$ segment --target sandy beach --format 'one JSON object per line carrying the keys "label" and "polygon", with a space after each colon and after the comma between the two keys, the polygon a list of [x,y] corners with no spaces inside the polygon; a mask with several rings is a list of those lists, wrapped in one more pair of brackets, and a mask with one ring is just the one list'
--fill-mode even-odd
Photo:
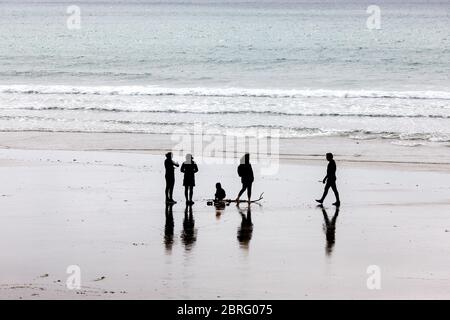
{"label": "sandy beach", "polygon": [[[261,175],[255,164],[254,196],[264,192],[264,200],[259,204],[230,205],[220,212],[206,204],[206,199],[213,196],[215,182],[220,181],[230,197],[234,197],[240,187],[235,165],[226,165],[199,163],[192,215],[185,211],[181,174],[177,172],[174,198],[179,202],[173,206],[173,228],[164,203],[164,153],[174,147],[167,135],[17,132],[1,132],[0,137],[0,170],[3,182],[0,187],[0,253],[2,264],[0,276],[0,298],[7,299],[367,299],[450,299],[449,256],[450,219],[447,214],[450,203],[450,156],[445,148],[397,146],[381,140],[354,140],[331,138],[288,139],[281,141],[279,171],[274,175]],[[324,213],[313,201],[321,195],[323,185],[318,182],[325,174],[326,162],[322,155],[331,149],[335,150],[342,203],[333,227],[326,232]],[[72,265],[80,266],[81,289],[67,289],[67,268]],[[381,289],[367,289],[368,266],[378,266],[381,273]],[[323,205],[330,222],[336,212],[331,203],[334,199],[331,193]],[[247,219],[250,210],[252,227],[241,218],[243,214]]]}

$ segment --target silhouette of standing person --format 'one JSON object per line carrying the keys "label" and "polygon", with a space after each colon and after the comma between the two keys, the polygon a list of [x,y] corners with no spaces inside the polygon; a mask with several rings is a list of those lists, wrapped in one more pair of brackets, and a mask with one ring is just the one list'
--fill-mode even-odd
{"label": "silhouette of standing person", "polygon": [[185,193],[186,203],[191,205],[195,203],[192,201],[193,193],[193,189],[195,185],[195,175],[198,171],[198,169],[197,164],[192,160],[194,159],[192,155],[187,153],[186,157],[186,161],[181,165],[181,172],[185,174],[184,175],[183,185],[185,188]]}
{"label": "silhouette of standing person", "polygon": [[332,204],[339,207],[340,203],[340,200],[338,191],[336,185],[336,164],[334,160],[333,159],[333,154],[331,153],[327,153],[325,158],[329,161],[327,168],[327,174],[323,180],[324,185],[326,183],[324,190],[323,197],[319,200],[315,200],[319,203],[322,204],[324,200],[328,193],[330,186],[333,191],[335,195],[336,199],[336,202]]}
{"label": "silhouette of standing person", "polygon": [[239,203],[241,195],[247,190],[248,202],[250,203],[251,200],[252,184],[254,180],[254,176],[251,164],[250,163],[250,154],[246,153],[242,159],[241,157],[241,162],[239,166],[238,167],[238,174],[241,178],[242,185],[242,189],[240,191],[236,200],[237,203]]}
{"label": "silhouette of standing person", "polygon": [[323,206],[321,207],[324,218],[324,230],[326,235],[326,239],[327,243],[326,250],[327,255],[331,254],[335,243],[336,223],[337,218],[339,214],[339,208],[340,207],[336,206],[335,213],[331,220],[330,220],[326,211],[324,207]]}
{"label": "silhouette of standing person", "polygon": [[173,161],[172,156],[172,152],[168,152],[167,154],[166,152],[166,158],[164,162],[165,170],[165,176],[166,184],[165,193],[166,203],[171,203],[173,204],[177,202],[173,200],[173,192],[175,181],[174,167],[178,167],[179,165],[177,162]]}
{"label": "silhouette of standing person", "polygon": [[165,207],[165,228],[164,243],[167,251],[171,251],[173,245],[174,227],[174,223],[173,212],[172,207],[173,209],[173,204],[171,203],[167,203]]}
{"label": "silhouette of standing person", "polygon": [[247,209],[247,213],[245,214],[243,210],[239,208],[239,212],[242,218],[240,227],[238,228],[237,237],[238,240],[242,247],[247,248],[252,237],[253,227],[250,205],[249,205]]}

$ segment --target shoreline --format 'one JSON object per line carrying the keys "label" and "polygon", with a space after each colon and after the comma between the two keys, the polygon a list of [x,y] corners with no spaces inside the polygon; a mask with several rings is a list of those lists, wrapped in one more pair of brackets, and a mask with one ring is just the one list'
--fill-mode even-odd
{"label": "shoreline", "polygon": [[[414,168],[420,170],[450,170],[450,154],[446,145],[432,146],[405,146],[393,144],[387,141],[377,139],[371,140],[355,140],[345,137],[309,137],[305,138],[282,138],[278,140],[279,152],[276,156],[280,162],[297,162],[311,164],[324,161],[324,153],[333,152],[337,160],[344,165],[371,166],[390,166]],[[0,149],[41,150],[92,151],[101,151],[125,153],[136,153],[161,155],[169,151],[181,153],[186,152],[181,148],[177,147],[175,142],[171,140],[172,135],[168,134],[122,133],[86,133],[29,131],[25,132],[5,131],[0,133]],[[234,151],[230,151],[216,150],[215,158],[219,154],[219,158],[225,156],[235,158],[240,155]],[[210,157],[207,153],[202,156]]]}
{"label": "shoreline", "polygon": [[[354,1],[266,0],[260,2],[239,0],[127,1],[110,0],[77,2],[19,0],[0,2],[2,45],[0,72],[0,299],[23,300],[144,300],[148,299],[244,301],[297,300],[345,300],[450,299],[450,81],[446,70],[450,69],[450,36],[448,3],[438,0],[359,2]],[[249,155],[254,182],[247,186],[240,165]],[[220,184],[229,203],[213,205]],[[193,156],[196,166],[194,178],[184,169]],[[245,184],[247,191],[235,200]],[[196,187],[185,188],[190,179]]]}

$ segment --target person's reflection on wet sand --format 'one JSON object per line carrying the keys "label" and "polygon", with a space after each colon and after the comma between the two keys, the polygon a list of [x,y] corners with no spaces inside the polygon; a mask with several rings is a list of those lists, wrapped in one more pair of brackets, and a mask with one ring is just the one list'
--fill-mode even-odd
{"label": "person's reflection on wet sand", "polygon": [[330,220],[326,211],[324,207],[322,205],[321,207],[324,218],[324,223],[323,228],[326,235],[326,239],[327,243],[326,248],[326,253],[327,255],[331,255],[333,248],[335,244],[336,222],[339,212],[339,207],[337,206],[335,210],[335,213],[331,220]]}
{"label": "person's reflection on wet sand", "polygon": [[174,228],[173,207],[173,203],[166,203],[165,210],[165,229],[164,242],[166,250],[170,252],[172,249],[173,244],[174,240]]}
{"label": "person's reflection on wet sand", "polygon": [[183,225],[183,231],[181,235],[181,238],[186,250],[190,250],[196,239],[195,221],[193,215],[192,205],[186,205],[184,216]]}
{"label": "person's reflection on wet sand", "polygon": [[226,204],[222,202],[220,202],[213,205],[215,206],[216,214],[216,219],[219,220],[220,220],[220,218],[226,206]]}
{"label": "person's reflection on wet sand", "polygon": [[242,248],[248,249],[249,243],[252,237],[253,227],[250,204],[249,204],[246,212],[238,206],[238,209],[242,219],[240,227],[238,228],[237,237],[238,240]]}

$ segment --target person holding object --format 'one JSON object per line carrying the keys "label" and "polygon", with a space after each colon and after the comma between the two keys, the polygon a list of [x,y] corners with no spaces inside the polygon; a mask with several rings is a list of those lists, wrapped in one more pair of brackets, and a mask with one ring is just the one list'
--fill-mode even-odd
{"label": "person holding object", "polygon": [[170,203],[173,204],[177,202],[173,200],[173,190],[175,182],[174,168],[179,166],[179,164],[172,159],[172,152],[169,152],[165,154],[166,158],[164,162],[165,170],[165,178],[166,182],[165,195],[166,203]]}
{"label": "person holding object", "polygon": [[239,204],[241,195],[247,190],[248,201],[250,204],[251,200],[252,184],[254,180],[254,176],[251,164],[250,163],[250,155],[251,154],[247,153],[241,159],[241,163],[238,167],[238,174],[241,178],[242,185],[242,189],[240,191],[236,200],[237,204],[238,202]]}

